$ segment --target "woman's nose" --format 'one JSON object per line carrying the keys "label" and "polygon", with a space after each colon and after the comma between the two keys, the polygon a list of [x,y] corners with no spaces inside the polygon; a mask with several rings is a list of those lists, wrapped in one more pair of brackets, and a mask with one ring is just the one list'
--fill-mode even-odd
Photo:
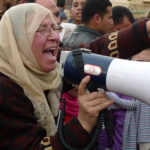
{"label": "woman's nose", "polygon": [[52,30],[50,35],[49,35],[48,39],[53,39],[59,41],[60,41],[60,37],[58,32],[54,30]]}

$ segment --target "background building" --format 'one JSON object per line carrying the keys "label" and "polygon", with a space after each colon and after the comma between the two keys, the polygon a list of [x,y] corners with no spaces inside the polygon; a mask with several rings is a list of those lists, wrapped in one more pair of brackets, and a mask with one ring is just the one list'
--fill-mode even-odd
{"label": "background building", "polygon": [[[150,0],[109,0],[112,2],[113,6],[119,5],[124,6],[130,9],[133,14],[135,18],[139,18],[144,17],[144,16],[148,9],[149,11],[150,7]],[[73,0],[66,0],[66,10],[70,9],[71,1]]]}
{"label": "background building", "polygon": [[139,18],[144,17],[144,16],[148,9],[149,11],[150,7],[150,0],[109,0],[112,2],[113,6],[119,5],[124,6],[130,9],[133,14],[135,17],[135,18]]}

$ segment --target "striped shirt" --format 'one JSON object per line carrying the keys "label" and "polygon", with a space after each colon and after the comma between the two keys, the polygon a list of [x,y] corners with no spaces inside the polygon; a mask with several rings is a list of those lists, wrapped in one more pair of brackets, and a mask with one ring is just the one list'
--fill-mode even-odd
{"label": "striped shirt", "polygon": [[129,109],[126,113],[125,121],[124,123],[123,140],[123,150],[136,150],[137,148],[137,144],[145,142],[146,143],[150,143],[150,106],[137,100],[135,100],[136,104],[136,110],[129,111]]}

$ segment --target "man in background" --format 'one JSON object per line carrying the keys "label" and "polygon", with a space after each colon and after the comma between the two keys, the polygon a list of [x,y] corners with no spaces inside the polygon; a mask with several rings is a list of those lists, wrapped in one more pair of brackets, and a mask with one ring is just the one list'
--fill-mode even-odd
{"label": "man in background", "polygon": [[70,17],[72,18],[68,19],[68,20],[69,23],[78,24],[76,25],[81,24],[82,10],[83,5],[85,2],[85,0],[72,0],[70,11]]}
{"label": "man in background", "polygon": [[86,0],[72,0],[70,11],[70,17],[72,17],[67,20],[69,22],[67,23],[62,22],[61,25],[63,28],[62,33],[61,31],[60,37],[61,41],[67,37],[75,30],[76,26],[77,25],[81,24],[81,19],[82,15],[81,11],[82,13],[82,8],[85,1]]}
{"label": "man in background", "polygon": [[102,36],[103,34],[108,33],[112,30],[113,25],[112,14],[112,5],[110,1],[108,0],[86,0],[83,6],[82,11],[82,25],[78,25],[71,35],[62,41],[63,43],[63,47],[75,48],[78,48],[80,43],[86,44],[94,40],[98,37]]}
{"label": "man in background", "polygon": [[112,15],[114,23],[113,30],[112,30],[113,32],[116,31],[126,28],[133,24],[135,20],[133,16],[131,11],[127,8],[123,6],[115,6],[114,8],[113,6],[112,13],[114,15]]}

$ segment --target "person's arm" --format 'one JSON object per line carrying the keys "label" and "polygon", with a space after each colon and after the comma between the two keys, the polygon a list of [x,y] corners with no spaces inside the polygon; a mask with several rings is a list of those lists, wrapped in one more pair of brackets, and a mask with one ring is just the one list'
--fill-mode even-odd
{"label": "person's arm", "polygon": [[112,92],[106,92],[106,93],[110,99],[113,99],[115,104],[119,105],[120,107],[128,110],[136,110],[137,105],[136,107],[136,101],[134,100],[127,100],[119,97],[116,93]]}
{"label": "person's arm", "polygon": [[[0,75],[0,129],[0,149],[23,150],[28,150],[26,149],[35,150],[43,150],[47,149],[60,150],[65,150],[58,136],[58,132],[55,136],[46,136],[46,132],[39,124],[38,126],[37,120],[34,114],[34,109],[32,104],[30,100],[25,96],[22,88],[8,78],[2,75]],[[87,117],[91,112],[86,115],[82,114],[81,112],[86,112],[89,108],[82,104],[85,108],[80,109],[80,119],[74,118],[64,126],[64,136],[66,143],[73,147],[80,148],[82,148],[86,146],[89,142],[91,138],[90,133],[89,133],[93,128],[93,120],[92,123],[90,119],[85,121],[90,122],[92,126],[89,131],[89,127],[87,128],[83,123],[84,117],[87,118]],[[100,106],[99,110],[101,110],[108,106],[108,105],[113,103],[109,101],[107,105],[102,103]],[[82,96],[80,93],[79,99],[84,101],[86,97],[87,98],[86,94],[82,93]],[[82,83],[80,92],[84,88],[82,87],[84,83]],[[94,98],[89,98],[92,100],[96,99],[93,97]],[[94,126],[95,124],[95,117],[94,119]],[[92,93],[88,95],[88,96],[92,95]]]}
{"label": "person's arm", "polygon": [[[58,136],[57,132],[55,136],[50,137],[46,136],[46,132],[39,124],[38,126],[37,120],[34,114],[34,109],[32,104],[30,100],[25,96],[22,88],[13,82],[8,78],[3,76],[0,76],[0,129],[0,149],[22,150],[44,150],[47,148],[51,148],[54,150],[64,150],[64,148]],[[84,130],[79,122],[76,118],[73,118],[69,123],[64,126],[64,135],[65,139],[69,145],[75,146],[78,147],[85,147],[89,141],[90,137],[89,139],[90,134],[85,130]]]}
{"label": "person's arm", "polygon": [[104,35],[104,36],[98,38],[92,42],[91,42],[86,46],[84,45],[80,45],[80,47],[85,47],[91,49],[93,53],[95,53],[103,55],[115,57],[124,58],[124,59],[129,58],[135,54],[136,54],[144,49],[149,48],[150,46],[150,21],[149,21],[146,19],[142,20],[141,20],[135,23],[131,26],[130,27],[119,31],[114,33]]}

